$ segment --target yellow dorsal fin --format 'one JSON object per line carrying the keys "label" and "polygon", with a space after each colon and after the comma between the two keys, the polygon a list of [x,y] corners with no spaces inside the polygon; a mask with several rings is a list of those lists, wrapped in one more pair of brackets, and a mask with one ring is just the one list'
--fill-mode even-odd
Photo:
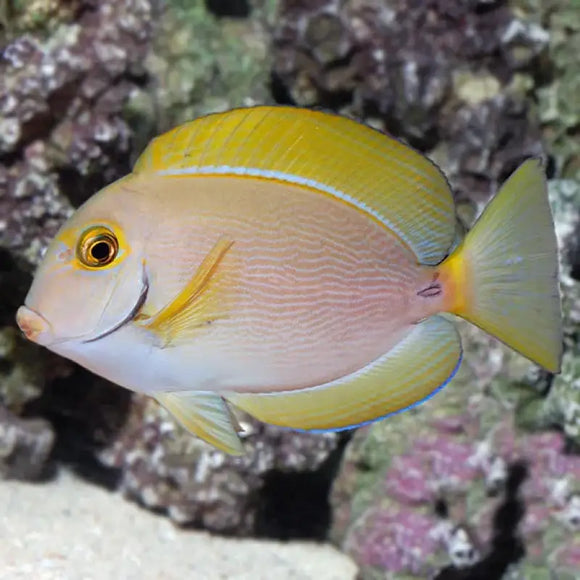
{"label": "yellow dorsal fin", "polygon": [[173,300],[153,316],[149,317],[140,316],[136,317],[135,321],[159,336],[165,346],[174,342],[177,338],[186,339],[191,336],[191,331],[207,324],[223,315],[223,304],[219,310],[215,302],[215,295],[209,287],[220,263],[233,244],[231,240],[223,238],[218,240],[211,250],[206,256],[189,282]]}
{"label": "yellow dorsal fin", "polygon": [[182,125],[153,140],[136,163],[134,172],[152,171],[168,175],[241,175],[292,182],[338,198],[372,215],[404,240],[422,263],[435,264],[443,259],[453,242],[455,233],[455,212],[451,191],[444,176],[434,163],[401,142],[369,127],[341,116],[299,108],[260,106],[210,115]]}
{"label": "yellow dorsal fin", "polygon": [[331,431],[353,428],[414,406],[427,399],[451,380],[458,369],[462,358],[460,340],[453,323],[440,316],[435,316],[413,326],[408,335],[390,351],[365,368],[345,377],[317,387],[292,391],[264,393],[228,393],[224,395],[229,402],[264,422],[300,430]]}

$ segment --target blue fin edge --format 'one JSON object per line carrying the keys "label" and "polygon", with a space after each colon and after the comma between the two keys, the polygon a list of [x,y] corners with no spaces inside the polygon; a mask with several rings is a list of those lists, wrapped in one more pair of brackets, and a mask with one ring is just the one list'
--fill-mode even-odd
{"label": "blue fin edge", "polygon": [[453,380],[459,369],[462,363],[463,357],[463,349],[461,349],[458,361],[456,365],[447,379],[437,387],[433,391],[423,398],[406,407],[379,417],[366,421],[360,423],[347,426],[329,429],[302,429],[278,426],[279,428],[290,431],[313,433],[324,433],[339,432],[351,430],[378,422],[392,416],[405,412],[422,404],[434,396],[438,393]]}

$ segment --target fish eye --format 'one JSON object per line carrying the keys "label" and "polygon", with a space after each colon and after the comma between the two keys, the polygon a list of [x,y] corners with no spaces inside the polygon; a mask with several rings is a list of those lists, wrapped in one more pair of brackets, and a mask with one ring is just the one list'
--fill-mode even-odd
{"label": "fish eye", "polygon": [[89,229],[83,233],[78,245],[77,252],[77,257],[84,266],[91,268],[99,268],[104,267],[112,263],[118,255],[119,247],[119,243],[117,238],[113,232],[107,228],[100,226]]}

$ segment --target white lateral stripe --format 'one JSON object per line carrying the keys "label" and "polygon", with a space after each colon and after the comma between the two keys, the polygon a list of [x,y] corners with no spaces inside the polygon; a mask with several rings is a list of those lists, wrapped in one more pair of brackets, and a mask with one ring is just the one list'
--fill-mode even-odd
{"label": "white lateral stripe", "polygon": [[406,235],[397,228],[384,216],[364,203],[333,187],[324,184],[312,179],[292,174],[256,168],[223,166],[209,166],[197,167],[192,167],[162,170],[158,171],[158,175],[228,175],[258,177],[306,186],[327,193],[360,209],[376,218],[384,226],[398,235],[414,252],[418,256],[420,252]]}

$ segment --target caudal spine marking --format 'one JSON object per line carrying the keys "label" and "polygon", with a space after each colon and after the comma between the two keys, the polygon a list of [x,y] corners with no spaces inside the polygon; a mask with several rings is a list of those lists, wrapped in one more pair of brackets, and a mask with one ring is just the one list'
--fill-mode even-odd
{"label": "caudal spine marking", "polygon": [[425,298],[429,298],[436,297],[440,296],[442,292],[442,288],[441,284],[438,280],[439,276],[439,272],[435,272],[432,280],[430,284],[425,288],[424,288],[418,292],[417,291],[417,295]]}

